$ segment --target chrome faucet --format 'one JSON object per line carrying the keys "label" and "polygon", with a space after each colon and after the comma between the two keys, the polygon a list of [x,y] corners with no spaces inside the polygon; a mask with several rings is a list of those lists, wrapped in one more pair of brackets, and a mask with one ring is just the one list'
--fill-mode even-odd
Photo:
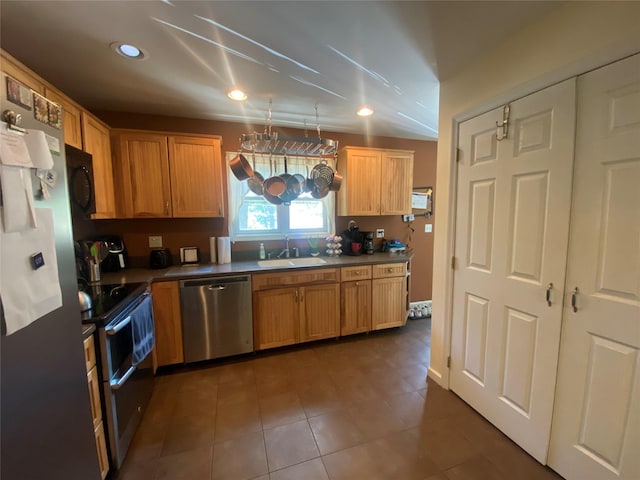
{"label": "chrome faucet", "polygon": [[289,241],[288,235],[285,235],[284,237],[285,243],[285,247],[277,256],[277,258],[281,258],[284,254],[285,258],[290,258]]}

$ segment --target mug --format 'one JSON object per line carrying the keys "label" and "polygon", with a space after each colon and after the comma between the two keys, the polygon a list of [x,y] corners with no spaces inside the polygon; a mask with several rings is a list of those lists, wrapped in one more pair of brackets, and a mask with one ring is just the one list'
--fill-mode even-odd
{"label": "mug", "polygon": [[360,253],[362,247],[362,243],[356,242],[352,242],[351,247],[352,252],[355,253]]}

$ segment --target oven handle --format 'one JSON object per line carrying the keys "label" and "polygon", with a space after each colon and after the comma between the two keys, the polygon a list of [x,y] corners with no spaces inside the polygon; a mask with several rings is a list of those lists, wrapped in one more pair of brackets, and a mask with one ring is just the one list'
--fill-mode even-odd
{"label": "oven handle", "polygon": [[110,336],[112,336],[119,332],[121,330],[131,322],[132,318],[130,315],[123,320],[117,324],[113,327],[105,330],[106,334]]}
{"label": "oven handle", "polygon": [[116,382],[110,384],[110,388],[113,390],[117,390],[121,388],[124,384],[135,371],[137,367],[137,365],[133,365],[128,368],[128,369],[123,376],[119,378]]}

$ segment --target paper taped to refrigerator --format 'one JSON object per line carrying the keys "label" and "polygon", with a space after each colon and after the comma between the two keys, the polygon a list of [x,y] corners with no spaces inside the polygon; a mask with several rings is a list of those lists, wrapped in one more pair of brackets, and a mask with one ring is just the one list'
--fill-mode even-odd
{"label": "paper taped to refrigerator", "polygon": [[[35,209],[38,224],[37,228],[12,233],[0,232],[0,298],[3,305],[7,336],[27,326],[36,320],[62,306],[62,296],[59,279],[55,243],[55,235],[52,209]],[[42,253],[43,265],[35,270],[32,262],[32,255]]]}

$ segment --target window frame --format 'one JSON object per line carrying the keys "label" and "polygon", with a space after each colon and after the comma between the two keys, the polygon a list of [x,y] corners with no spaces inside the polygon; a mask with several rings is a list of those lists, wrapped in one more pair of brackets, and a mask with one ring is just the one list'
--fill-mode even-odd
{"label": "window frame", "polygon": [[[250,233],[240,230],[241,209],[248,194],[254,195],[244,181],[239,181],[230,170],[229,163],[237,154],[237,152],[226,152],[228,203],[229,216],[228,221],[229,235],[234,242],[280,239],[285,235],[293,236],[297,238],[314,238],[325,237],[334,233],[335,227],[335,196],[332,191],[322,199],[315,199],[308,194],[310,200],[316,200],[322,204],[325,211],[323,228],[311,230],[290,228],[290,206],[268,204],[276,207],[277,229],[254,231]],[[300,173],[306,177],[307,167],[309,171],[319,162],[317,158],[309,159],[292,157],[288,156],[288,173]],[[269,171],[268,165],[265,161],[266,156],[256,156],[256,170],[263,172]],[[283,165],[283,155],[274,155],[272,159],[275,165]],[[333,168],[333,158],[326,161]],[[253,165],[253,159],[250,153],[250,161]],[[275,174],[279,170],[273,170]]]}

